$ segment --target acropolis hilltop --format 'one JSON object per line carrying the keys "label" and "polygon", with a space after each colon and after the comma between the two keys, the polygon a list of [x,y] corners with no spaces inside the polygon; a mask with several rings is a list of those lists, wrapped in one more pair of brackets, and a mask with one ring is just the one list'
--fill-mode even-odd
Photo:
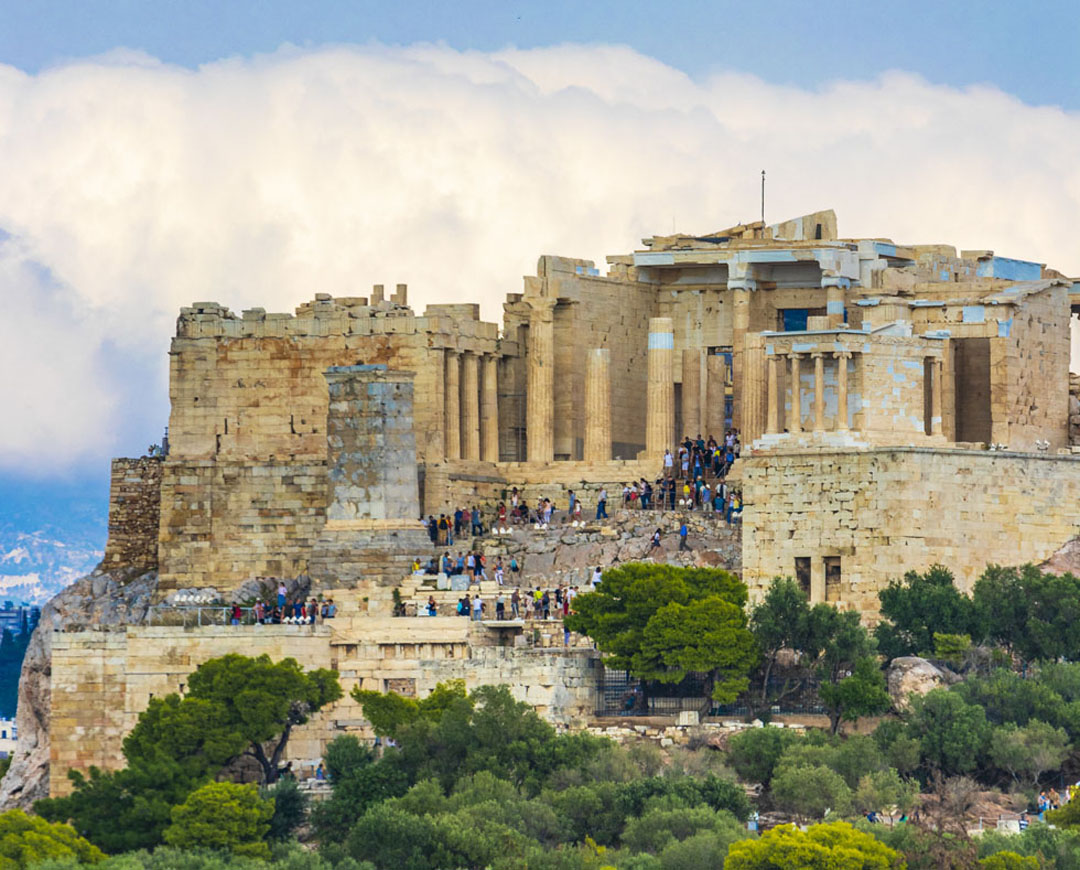
{"label": "acropolis hilltop", "polygon": [[[170,351],[170,433],[165,455],[113,460],[108,546],[102,568],[117,586],[152,575],[136,615],[103,632],[55,631],[52,636],[47,790],[67,791],[66,769],[120,764],[120,741],[152,694],[174,691],[202,660],[227,652],[268,653],[339,670],[347,696],[307,724],[289,744],[294,759],[315,759],[334,734],[368,728],[348,691],[353,685],[423,695],[442,679],[508,684],[552,721],[570,726],[588,719],[602,671],[592,645],[520,620],[464,620],[451,613],[461,587],[413,570],[413,563],[465,548],[521,562],[509,586],[585,585],[592,570],[642,555],[653,527],[676,528],[687,507],[670,501],[646,520],[620,504],[624,484],[665,478],[665,454],[684,440],[738,433],[741,449],[723,484],[742,499],[738,522],[695,516],[693,556],[663,549],[663,558],[736,570],[756,597],[775,576],[793,576],[811,599],[876,618],[879,590],[907,570],[947,563],[966,589],[988,563],[1044,562],[1079,533],[1080,383],[1070,376],[1070,317],[1080,302],[1080,285],[1048,266],[991,251],[840,237],[835,213],[822,211],[770,226],[755,222],[701,235],[650,236],[634,252],[607,257],[606,275],[592,261],[547,255],[504,304],[501,324],[480,320],[479,304],[433,304],[416,313],[402,284],[389,294],[378,284],[367,297],[319,295],[287,315],[199,301],[181,310]],[[316,625],[193,625],[181,619],[185,595],[244,603],[279,585],[338,602],[338,617]],[[483,532],[450,548],[435,546],[421,520],[475,504],[483,512]],[[557,509],[549,529],[521,523],[504,533],[495,516],[515,488],[528,504],[548,497]],[[587,508],[579,525],[565,515],[571,489]],[[600,491],[608,493],[610,519],[594,518]],[[488,600],[500,592],[490,578],[473,587]],[[410,619],[431,598],[440,615]]]}

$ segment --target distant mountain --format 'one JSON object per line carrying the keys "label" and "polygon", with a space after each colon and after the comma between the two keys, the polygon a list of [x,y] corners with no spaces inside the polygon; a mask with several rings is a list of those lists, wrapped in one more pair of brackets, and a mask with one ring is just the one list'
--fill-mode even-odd
{"label": "distant mountain", "polygon": [[61,540],[56,530],[38,532],[0,532],[0,600],[42,604],[59,591],[91,571],[101,559],[103,552],[99,535],[88,535],[85,530],[73,530],[67,540]]}
{"label": "distant mountain", "polygon": [[29,481],[0,476],[0,602],[7,601],[42,604],[59,591],[93,569],[102,557],[107,531],[107,481],[95,476],[72,481]]}

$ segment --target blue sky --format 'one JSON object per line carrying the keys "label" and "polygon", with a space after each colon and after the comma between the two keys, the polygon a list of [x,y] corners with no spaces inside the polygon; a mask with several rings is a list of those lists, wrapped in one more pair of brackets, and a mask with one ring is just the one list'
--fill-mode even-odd
{"label": "blue sky", "polygon": [[101,3],[90,0],[8,0],[1,5],[0,60],[31,72],[61,60],[105,52],[120,46],[141,49],[167,62],[191,67],[227,56],[273,51],[286,42],[302,47],[372,41],[405,45],[421,41],[444,42],[456,49],[494,50],[512,44],[523,49],[566,42],[604,42],[625,44],[696,76],[720,69],[752,72],[775,83],[814,85],[837,77],[865,79],[888,69],[911,70],[934,82],[961,86],[989,82],[1029,103],[1080,107],[1080,8],[1071,1],[1008,3],[997,0],[915,0],[911,2],[680,2],[609,2],[493,0],[486,2],[291,2],[284,0],[168,0]]}
{"label": "blue sky", "polygon": [[756,214],[758,171],[768,165],[773,220],[832,205],[844,232],[996,249],[1080,274],[1074,227],[1080,200],[1080,16],[1075,2],[746,3],[436,2],[432,3],[0,1],[0,290],[8,316],[0,322],[0,406],[14,411],[0,433],[0,519],[32,527],[37,503],[43,522],[104,512],[110,455],[138,455],[168,418],[166,354],[178,306],[202,299],[288,311],[318,291],[348,295],[374,283],[409,282],[412,302],[479,300],[489,320],[543,251],[603,259],[657,230],[710,231]]}

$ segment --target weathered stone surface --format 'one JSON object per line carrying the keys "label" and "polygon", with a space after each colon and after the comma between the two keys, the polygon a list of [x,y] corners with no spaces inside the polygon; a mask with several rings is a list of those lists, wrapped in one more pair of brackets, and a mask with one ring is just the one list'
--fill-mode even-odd
{"label": "weathered stone surface", "polygon": [[889,694],[896,709],[902,711],[910,707],[910,695],[923,695],[934,689],[944,687],[951,682],[943,671],[925,659],[912,656],[892,659],[887,672],[887,684]]}
{"label": "weathered stone surface", "polygon": [[[51,599],[42,609],[41,620],[33,634],[22,665],[16,718],[19,736],[10,768],[0,784],[0,810],[16,807],[28,809],[34,801],[49,796],[50,724],[53,712],[51,687],[52,669],[52,644],[55,632],[139,623],[144,620],[157,584],[156,572],[134,577],[131,573],[94,573],[76,582]],[[87,734],[86,741],[99,739],[96,735]]]}

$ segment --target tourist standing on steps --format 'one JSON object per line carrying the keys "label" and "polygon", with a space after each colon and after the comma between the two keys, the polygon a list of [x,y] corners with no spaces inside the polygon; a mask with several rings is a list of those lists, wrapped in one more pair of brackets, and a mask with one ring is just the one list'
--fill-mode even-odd
{"label": "tourist standing on steps", "polygon": [[514,588],[511,597],[511,609],[512,617],[515,619],[519,618],[520,614],[520,592],[518,588]]}
{"label": "tourist standing on steps", "polygon": [[282,581],[279,585],[277,592],[277,606],[283,608],[286,603],[287,588]]}
{"label": "tourist standing on steps", "polygon": [[601,488],[598,498],[596,513],[596,519],[604,519],[608,518],[606,510],[607,493],[605,488]]}
{"label": "tourist standing on steps", "polygon": [[596,566],[594,570],[591,581],[591,584],[594,591],[600,583],[602,579],[602,573],[600,567]]}
{"label": "tourist standing on steps", "polygon": [[670,450],[665,450],[664,459],[664,474],[665,478],[670,478],[673,476],[674,466],[674,460]]}

